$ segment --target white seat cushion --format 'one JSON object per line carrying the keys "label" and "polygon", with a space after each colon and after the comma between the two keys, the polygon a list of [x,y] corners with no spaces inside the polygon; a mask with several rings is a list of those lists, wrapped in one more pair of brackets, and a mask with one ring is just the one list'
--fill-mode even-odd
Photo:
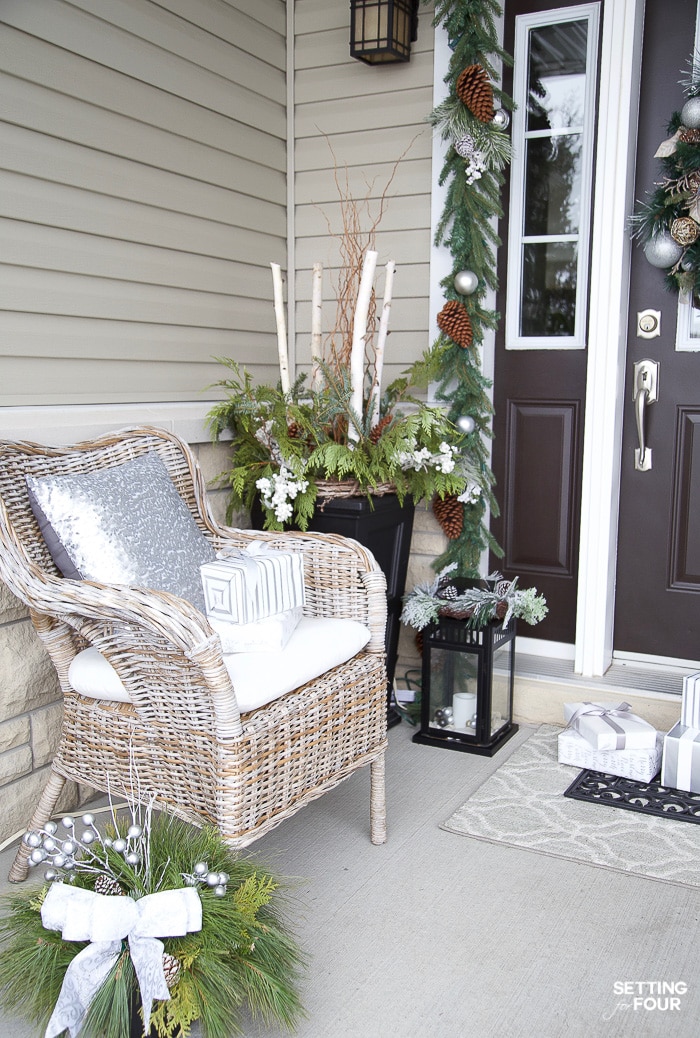
{"label": "white seat cushion", "polygon": [[[355,620],[326,618],[303,618],[284,649],[278,652],[224,654],[223,659],[234,687],[240,712],[245,713],[263,706],[350,659],[365,647],[370,637],[369,629]],[[69,682],[75,691],[90,698],[130,702],[130,696],[114,669],[98,650],[91,647],[78,654],[69,667]]]}

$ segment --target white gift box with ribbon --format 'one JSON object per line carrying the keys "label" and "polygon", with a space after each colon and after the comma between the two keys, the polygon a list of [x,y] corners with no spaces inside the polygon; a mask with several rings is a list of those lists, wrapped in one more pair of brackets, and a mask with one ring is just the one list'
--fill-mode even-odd
{"label": "white gift box with ribbon", "polygon": [[625,703],[615,704],[582,702],[564,705],[564,713],[568,728],[574,729],[596,750],[653,749],[656,743],[656,728],[633,713],[629,704]]}
{"label": "white gift box with ribbon", "polygon": [[284,649],[303,616],[303,607],[296,608],[250,623],[239,624],[223,620],[210,614],[208,618],[212,629],[220,636],[223,653],[272,652],[277,652]]}
{"label": "white gift box with ribbon", "polygon": [[700,671],[683,677],[682,703],[680,723],[689,728],[694,728],[700,730]]}
{"label": "white gift box with ribbon", "polygon": [[227,550],[218,554],[217,559],[200,566],[207,616],[239,624],[251,623],[305,605],[303,558],[301,553],[285,552],[268,548],[262,541],[252,541],[245,551]]}
{"label": "white gift box with ribbon", "polygon": [[700,730],[684,725],[679,722],[667,733],[664,739],[663,758],[661,779],[662,785],[689,792],[700,793]]}
{"label": "white gift box with ribbon", "polygon": [[656,733],[656,743],[652,749],[595,750],[587,740],[571,728],[562,731],[558,736],[558,759],[559,763],[643,782],[649,782],[658,774],[662,759],[663,737],[661,733]]}

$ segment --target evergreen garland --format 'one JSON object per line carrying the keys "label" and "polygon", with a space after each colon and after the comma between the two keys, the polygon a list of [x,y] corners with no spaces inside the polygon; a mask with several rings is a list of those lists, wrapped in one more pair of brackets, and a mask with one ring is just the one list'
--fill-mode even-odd
{"label": "evergreen garland", "polygon": [[[436,0],[434,25],[444,25],[453,51],[445,81],[449,88],[448,97],[430,114],[430,122],[450,141],[439,182],[448,185],[444,212],[436,230],[435,245],[446,245],[453,257],[452,271],[441,283],[447,305],[457,303],[464,307],[471,326],[470,345],[457,344],[442,328],[426,363],[437,386],[435,398],[448,404],[448,416],[454,423],[471,416],[475,427],[467,436],[467,449],[480,474],[481,494],[459,497],[465,514],[460,534],[451,538],[446,550],[433,564],[436,571],[455,564],[459,576],[476,576],[482,551],[488,547],[501,556],[502,552],[485,525],[486,510],[499,514],[492,490],[494,479],[488,465],[485,438],[491,436],[492,407],[487,393],[490,383],[482,373],[479,352],[485,333],[495,328],[500,315],[484,306],[485,293],[496,288],[495,252],[500,242],[492,221],[502,215],[500,193],[504,181],[503,168],[510,158],[510,140],[505,132],[503,111],[513,109],[513,101],[495,85],[496,71],[493,62],[512,63],[499,44],[494,20],[502,13],[496,0]],[[478,282],[474,293],[462,296],[455,286],[455,275],[462,271],[472,271]],[[465,104],[464,73],[470,73],[478,65],[473,103]],[[489,80],[493,106],[484,92],[483,80]],[[496,119],[491,117],[495,105]]]}

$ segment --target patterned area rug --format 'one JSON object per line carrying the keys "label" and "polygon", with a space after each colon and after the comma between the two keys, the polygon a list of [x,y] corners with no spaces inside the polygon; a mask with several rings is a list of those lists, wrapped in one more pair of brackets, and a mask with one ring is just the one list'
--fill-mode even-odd
{"label": "patterned area rug", "polygon": [[593,865],[687,886],[700,887],[700,826],[679,824],[676,820],[651,817],[626,811],[611,811],[604,806],[565,798],[563,794],[580,769],[557,763],[557,726],[542,725],[441,827],[447,831]]}

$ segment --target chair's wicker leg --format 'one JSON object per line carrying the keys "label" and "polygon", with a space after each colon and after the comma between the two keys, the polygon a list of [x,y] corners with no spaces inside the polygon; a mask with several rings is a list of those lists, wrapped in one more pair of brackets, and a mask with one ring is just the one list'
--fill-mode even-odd
{"label": "chair's wicker leg", "polygon": [[[49,779],[29,824],[28,830],[41,829],[50,818],[53,813],[66,781],[65,777],[52,769]],[[15,883],[24,881],[28,873],[28,857],[30,850],[22,840],[8,875],[9,881]]]}
{"label": "chair's wicker leg", "polygon": [[385,843],[387,839],[386,815],[385,780],[385,751],[370,764],[370,820],[371,842],[377,845]]}

